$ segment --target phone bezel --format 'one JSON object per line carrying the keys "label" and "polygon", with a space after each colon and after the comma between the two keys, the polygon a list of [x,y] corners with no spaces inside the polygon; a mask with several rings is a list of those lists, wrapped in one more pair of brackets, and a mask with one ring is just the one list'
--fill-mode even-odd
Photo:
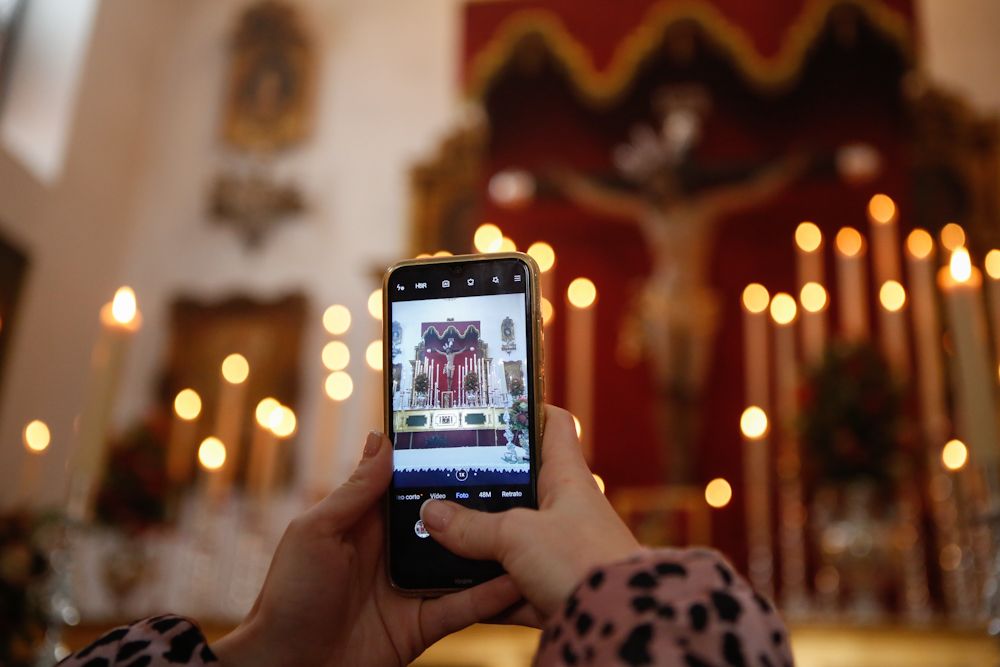
{"label": "phone bezel", "polygon": [[[391,322],[389,316],[389,282],[395,272],[401,268],[430,265],[479,263],[513,259],[521,262],[527,267],[529,275],[529,289],[525,292],[529,297],[529,333],[532,345],[531,360],[535,372],[528,377],[532,387],[535,432],[533,436],[534,450],[530,481],[533,491],[533,496],[537,501],[537,479],[542,457],[541,451],[545,422],[544,399],[545,384],[544,369],[543,325],[541,311],[540,271],[535,261],[528,254],[517,252],[501,252],[486,254],[470,254],[402,260],[391,265],[384,273],[382,283],[382,310],[383,372],[382,377],[383,433],[390,434],[392,417],[390,387],[385,370],[392,367],[391,352]],[[460,586],[440,588],[408,588],[398,585],[392,575],[392,547],[390,525],[391,494],[387,493],[384,506],[386,555],[385,563],[388,580],[394,590],[403,595],[418,597],[437,596],[469,588]]]}

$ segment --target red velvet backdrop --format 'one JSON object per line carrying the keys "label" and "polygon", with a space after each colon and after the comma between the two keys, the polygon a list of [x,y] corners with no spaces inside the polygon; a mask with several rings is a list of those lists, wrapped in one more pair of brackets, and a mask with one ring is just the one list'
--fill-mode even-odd
{"label": "red velvet backdrop", "polygon": [[[907,217],[905,117],[900,90],[910,59],[897,38],[872,25],[863,11],[854,23],[821,22],[797,70],[779,89],[761,85],[716,38],[697,20],[691,56],[679,59],[663,36],[619,93],[598,104],[581,91],[582,76],[565,58],[552,54],[562,48],[541,34],[549,55],[498,64],[501,36],[517,12],[546,7],[588,51],[596,70],[613,59],[616,45],[655,8],[680,4],[630,0],[612,3],[553,0],[473,3],[466,10],[464,74],[472,95],[480,94],[489,119],[491,141],[483,185],[484,219],[495,221],[523,249],[536,240],[548,240],[556,250],[555,294],[563,294],[570,280],[584,274],[598,286],[595,433],[596,467],[611,491],[624,486],[660,484],[664,463],[652,431],[654,406],[650,380],[643,368],[619,368],[614,352],[628,299],[651,266],[640,237],[631,227],[611,223],[557,198],[540,199],[517,212],[498,208],[485,197],[486,179],[506,167],[544,171],[555,163],[601,174],[612,174],[611,151],[636,123],[653,123],[657,117],[650,101],[654,91],[672,83],[702,83],[713,100],[696,156],[704,163],[758,161],[790,149],[824,150],[849,141],[866,141],[880,148],[888,166],[878,181],[853,189],[830,177],[806,179],[767,205],[725,221],[712,257],[711,283],[722,299],[723,313],[704,405],[698,466],[703,482],[720,475],[733,482],[734,503],[714,515],[714,541],[739,562],[744,562],[743,478],[738,420],[744,406],[740,295],[747,282],[760,281],[772,291],[794,291],[793,229],[802,220],[814,220],[825,233],[828,276],[833,259],[829,242],[839,227],[849,224],[866,231],[865,206],[873,192],[886,192],[899,201],[904,228]],[[741,28],[761,55],[772,58],[783,49],[804,9],[820,3],[791,0],[763,3],[717,0],[706,4]],[[556,299],[556,318],[547,335],[555,338],[547,365],[549,399],[558,405],[565,398],[564,314],[561,299]],[[864,3],[890,12],[908,28],[913,13],[909,0]],[[490,61],[491,79],[481,78]]]}
{"label": "red velvet backdrop", "polygon": [[[472,359],[476,356],[481,327],[479,321],[455,322],[443,322],[421,323],[421,329],[425,345],[424,360],[437,364],[435,377],[430,379],[435,382],[439,393],[450,390],[456,392],[454,399],[458,399],[459,385],[459,376],[458,371],[468,359]],[[449,338],[454,338],[453,349],[462,351],[454,356],[454,365],[450,386],[445,367],[448,362],[443,349]]]}

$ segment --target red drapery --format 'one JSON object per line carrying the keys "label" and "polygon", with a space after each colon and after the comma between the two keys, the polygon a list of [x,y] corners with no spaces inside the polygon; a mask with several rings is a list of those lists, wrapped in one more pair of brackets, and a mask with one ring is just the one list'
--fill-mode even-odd
{"label": "red drapery", "polygon": [[[458,369],[462,367],[467,361],[476,357],[478,348],[480,325],[480,321],[471,321],[457,322],[448,321],[442,322],[421,323],[421,331],[425,346],[423,359],[435,364],[436,372],[429,380],[435,383],[438,392],[455,391],[453,398],[457,398],[460,394]],[[457,352],[453,358],[453,366],[449,377],[446,352]]]}

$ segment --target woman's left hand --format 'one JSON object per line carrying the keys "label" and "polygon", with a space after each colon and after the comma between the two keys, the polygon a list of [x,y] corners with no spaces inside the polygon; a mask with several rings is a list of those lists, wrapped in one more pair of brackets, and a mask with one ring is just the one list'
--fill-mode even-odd
{"label": "woman's left hand", "polygon": [[384,560],[384,505],[382,499],[392,475],[392,445],[383,434],[370,433],[359,466],[347,482],[294,521],[288,527],[274,555],[266,581],[250,613],[237,629],[211,646],[224,666],[342,665],[405,666],[437,640],[454,631],[496,616],[522,599],[508,575],[434,600],[402,597],[390,587]]}

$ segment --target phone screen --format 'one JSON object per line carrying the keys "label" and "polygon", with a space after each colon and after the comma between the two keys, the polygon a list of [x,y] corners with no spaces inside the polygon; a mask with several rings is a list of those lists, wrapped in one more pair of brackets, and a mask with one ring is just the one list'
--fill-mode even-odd
{"label": "phone screen", "polygon": [[478,259],[397,267],[386,280],[387,365],[385,375],[389,405],[389,437],[393,443],[394,474],[388,501],[390,575],[395,585],[403,589],[426,590],[469,587],[498,575],[503,571],[497,563],[471,561],[454,556],[430,538],[419,517],[420,506],[429,498],[445,499],[484,511],[537,506],[535,484],[537,454],[536,431],[533,326],[536,318],[531,271],[525,261],[516,258]]}

